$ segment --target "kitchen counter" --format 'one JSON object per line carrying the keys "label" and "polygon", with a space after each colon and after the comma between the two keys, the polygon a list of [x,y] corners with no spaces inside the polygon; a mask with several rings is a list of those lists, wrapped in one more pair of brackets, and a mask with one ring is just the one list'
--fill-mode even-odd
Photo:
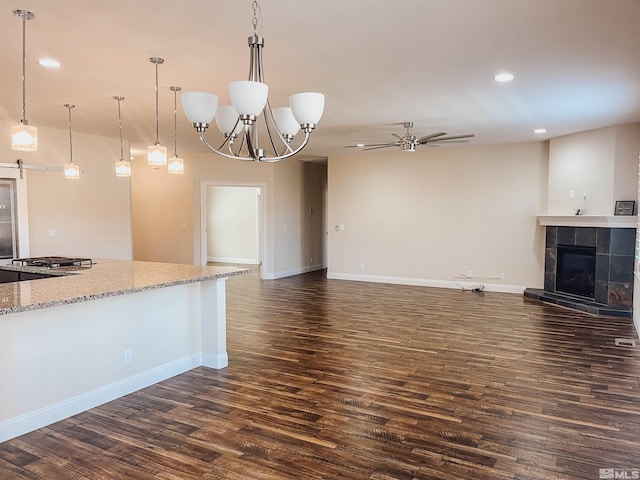
{"label": "kitchen counter", "polygon": [[64,267],[53,269],[3,264],[0,269],[15,272],[52,275],[56,277],[0,284],[0,422],[0,442],[53,423],[197,367],[223,368],[228,365],[226,346],[226,280],[249,272],[248,268],[199,266],[133,261],[97,259],[91,267]]}
{"label": "kitchen counter", "polygon": [[216,279],[249,273],[248,269],[235,267],[203,266],[106,259],[95,259],[91,267],[68,267],[50,268],[15,265],[1,265],[0,270],[49,275],[57,277],[0,284],[0,315],[92,300],[107,297],[132,293],[152,289]]}

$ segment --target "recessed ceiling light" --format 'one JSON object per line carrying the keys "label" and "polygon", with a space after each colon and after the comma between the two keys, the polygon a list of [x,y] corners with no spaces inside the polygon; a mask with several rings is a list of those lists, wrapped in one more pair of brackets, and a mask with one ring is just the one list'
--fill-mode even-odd
{"label": "recessed ceiling light", "polygon": [[40,59],[38,63],[43,66],[45,67],[52,68],[59,68],[61,64],[60,63],[59,61],[52,59],[48,58],[46,59]]}
{"label": "recessed ceiling light", "polygon": [[538,134],[542,134],[547,132],[548,131],[544,128],[538,128],[534,130],[534,133]]}
{"label": "recessed ceiling light", "polygon": [[506,72],[501,73],[497,74],[494,76],[494,80],[498,82],[508,82],[513,80],[514,79],[514,75],[510,73]]}

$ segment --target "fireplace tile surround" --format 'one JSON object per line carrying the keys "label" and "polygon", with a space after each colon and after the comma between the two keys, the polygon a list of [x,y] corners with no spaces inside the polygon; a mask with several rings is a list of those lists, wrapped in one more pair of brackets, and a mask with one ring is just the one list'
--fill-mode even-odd
{"label": "fireplace tile surround", "polygon": [[[575,226],[546,226],[544,282],[544,290],[536,289],[525,289],[525,296],[541,300],[593,314],[623,316],[631,317],[632,313],[635,244],[636,228],[583,227]],[[593,299],[556,291],[557,244],[566,245],[596,247],[595,295]]]}

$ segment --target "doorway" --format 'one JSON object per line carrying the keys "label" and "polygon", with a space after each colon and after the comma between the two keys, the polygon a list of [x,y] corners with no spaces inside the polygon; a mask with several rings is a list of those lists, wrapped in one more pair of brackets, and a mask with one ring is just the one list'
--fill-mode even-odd
{"label": "doorway", "polygon": [[235,264],[256,265],[260,266],[260,278],[264,273],[263,254],[265,250],[264,207],[264,185],[246,184],[233,184],[203,183],[201,204],[202,224],[201,257],[203,265],[209,262]]}

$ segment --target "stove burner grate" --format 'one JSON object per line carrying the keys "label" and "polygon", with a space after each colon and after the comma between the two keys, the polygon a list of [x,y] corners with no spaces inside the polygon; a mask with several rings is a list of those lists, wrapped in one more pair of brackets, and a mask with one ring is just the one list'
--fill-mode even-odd
{"label": "stove burner grate", "polygon": [[45,257],[20,258],[12,260],[12,264],[16,265],[38,267],[51,268],[49,269],[64,267],[71,267],[69,266],[77,267],[90,268],[92,265],[92,260],[87,258],[64,257],[60,256],[49,256]]}

